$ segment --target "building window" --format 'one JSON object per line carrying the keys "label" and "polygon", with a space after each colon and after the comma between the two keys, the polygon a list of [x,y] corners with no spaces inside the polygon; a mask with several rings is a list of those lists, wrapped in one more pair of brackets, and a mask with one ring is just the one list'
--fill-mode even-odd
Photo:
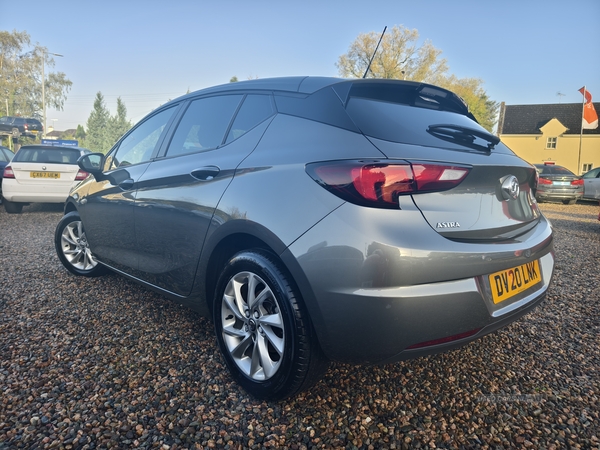
{"label": "building window", "polygon": [[584,173],[590,171],[592,169],[593,165],[592,163],[584,163],[583,166],[583,171]]}
{"label": "building window", "polygon": [[557,143],[557,137],[548,137],[547,140],[546,145],[546,149],[556,149]]}

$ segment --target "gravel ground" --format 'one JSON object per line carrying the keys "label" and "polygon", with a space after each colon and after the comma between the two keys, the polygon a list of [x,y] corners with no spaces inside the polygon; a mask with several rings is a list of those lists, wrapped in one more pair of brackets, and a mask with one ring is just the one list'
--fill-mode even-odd
{"label": "gravel ground", "polygon": [[61,215],[61,208],[45,205],[26,206],[22,215],[0,215],[0,448],[74,448],[244,449],[281,448],[297,449],[504,448],[600,448],[600,339],[599,298],[600,226],[596,204],[541,204],[542,209],[555,225],[557,261],[555,281],[544,304],[532,313],[501,331],[452,352],[381,367],[359,367],[336,364],[310,392],[279,404],[254,400],[231,381],[216,347],[210,322],[116,275],[95,279],[76,278],[62,268],[54,251],[52,232]]}

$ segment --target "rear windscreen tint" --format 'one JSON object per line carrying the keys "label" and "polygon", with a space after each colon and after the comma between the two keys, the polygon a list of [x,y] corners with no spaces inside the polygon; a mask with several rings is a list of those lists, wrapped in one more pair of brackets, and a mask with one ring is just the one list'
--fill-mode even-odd
{"label": "rear windscreen tint", "polygon": [[355,97],[350,97],[346,110],[352,120],[365,135],[384,140],[393,142],[436,147],[446,147],[460,149],[465,147],[458,142],[450,142],[443,140],[428,132],[429,126],[439,124],[450,124],[482,131],[487,134],[485,129],[466,116],[453,112],[435,110],[398,103]]}

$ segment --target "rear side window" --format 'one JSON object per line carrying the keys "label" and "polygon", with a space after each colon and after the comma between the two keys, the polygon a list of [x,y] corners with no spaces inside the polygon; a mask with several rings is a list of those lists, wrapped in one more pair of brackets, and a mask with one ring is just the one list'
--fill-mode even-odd
{"label": "rear side window", "polygon": [[33,162],[59,164],[76,164],[80,154],[79,150],[48,148],[50,149],[35,147],[37,148],[25,148],[20,150],[12,160],[16,162]]}
{"label": "rear side window", "polygon": [[227,136],[226,144],[240,137],[262,122],[274,113],[271,97],[266,95],[247,95],[235,119]]}
{"label": "rear side window", "polygon": [[243,95],[224,95],[199,99],[192,102],[184,114],[173,136],[167,152],[167,156],[175,156],[183,154],[214,149],[223,143],[227,129],[242,99]]}
{"label": "rear side window", "polygon": [[275,99],[278,112],[284,114],[300,117],[356,132],[360,132],[358,130],[344,109],[344,106],[339,96],[330,88],[324,88],[308,96],[302,95],[288,95],[276,94]]}

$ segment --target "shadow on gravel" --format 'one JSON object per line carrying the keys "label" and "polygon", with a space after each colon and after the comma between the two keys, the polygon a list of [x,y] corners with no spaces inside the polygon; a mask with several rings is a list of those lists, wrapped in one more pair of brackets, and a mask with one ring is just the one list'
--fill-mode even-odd
{"label": "shadow on gravel", "polygon": [[[49,213],[55,212],[62,213],[64,209],[64,204],[60,204],[36,203],[31,204],[23,207],[21,214],[29,214],[34,213],[38,214]],[[8,214],[5,210],[3,205],[0,204],[0,214]],[[18,216],[20,214],[14,214],[14,216]]]}

